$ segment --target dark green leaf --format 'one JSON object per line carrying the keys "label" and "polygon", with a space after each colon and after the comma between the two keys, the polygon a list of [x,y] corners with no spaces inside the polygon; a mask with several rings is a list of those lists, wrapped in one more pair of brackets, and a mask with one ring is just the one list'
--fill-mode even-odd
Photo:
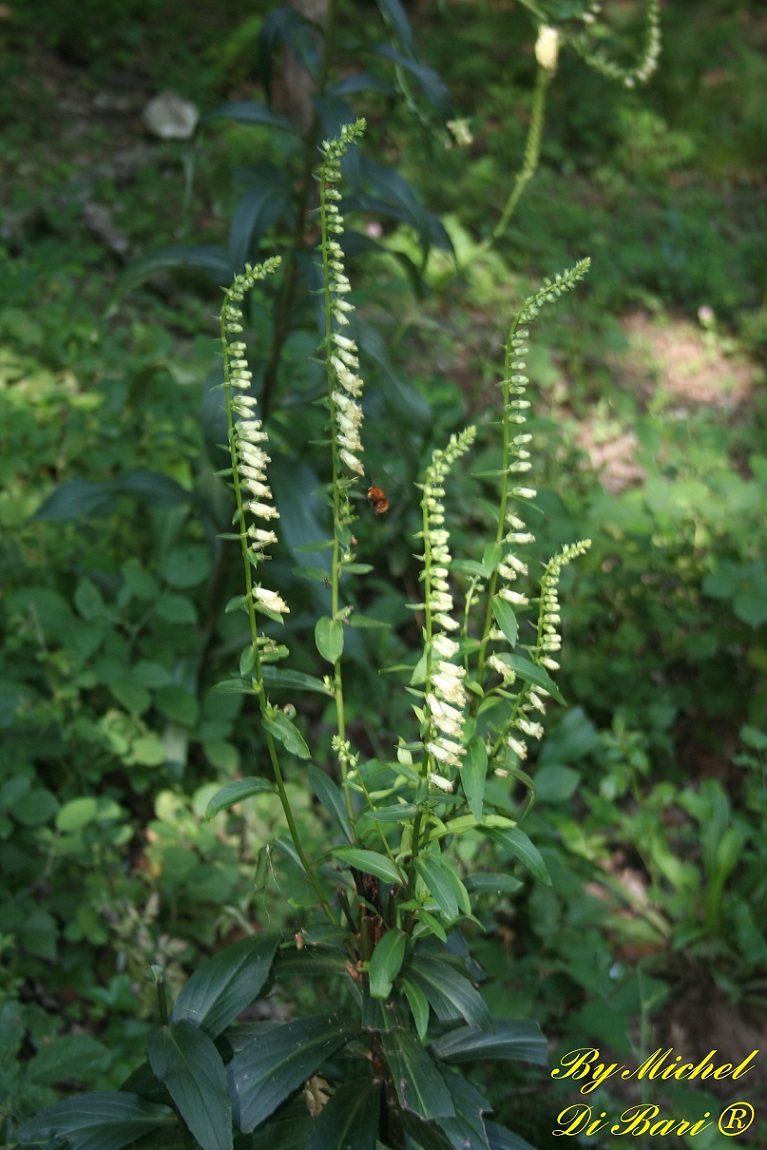
{"label": "dark green leaf", "polygon": [[555,700],[564,705],[565,701],[558,688],[545,669],[520,656],[512,655],[506,655],[504,660],[521,679],[541,687],[548,692]]}
{"label": "dark green leaf", "polygon": [[323,681],[316,677],[298,671],[265,665],[262,669],[263,679],[266,686],[271,689],[280,689],[306,691],[320,693],[329,697],[333,697],[333,690],[325,685]]}
{"label": "dark green leaf", "polygon": [[249,1133],[269,1116],[274,1110],[319,1069],[323,1062],[344,1046],[359,1029],[355,1022],[335,1016],[322,1015],[275,1026],[235,1056],[228,1068],[229,1081],[235,1097],[235,1120],[243,1133]]}
{"label": "dark green leaf", "polygon": [[415,1036],[405,1030],[392,1030],[381,1035],[385,1055],[392,1072],[398,1099],[403,1110],[409,1111],[426,1120],[442,1117],[452,1117],[455,1113],[453,1103],[442,1076],[433,1060]]}
{"label": "dark green leaf", "polygon": [[431,1044],[430,1049],[435,1056],[448,1063],[460,1063],[475,1060],[519,1060],[543,1065],[547,1064],[547,1044],[536,1022],[529,1020],[499,1020],[491,1030],[472,1026],[460,1027],[447,1033]]}
{"label": "dark green leaf", "polygon": [[464,881],[467,889],[470,893],[481,894],[493,894],[500,895],[504,893],[514,893],[523,887],[523,883],[512,876],[504,874],[475,873],[466,877]]}
{"label": "dark green leaf", "polygon": [[282,179],[274,183],[262,184],[248,189],[239,200],[231,223],[229,235],[229,258],[233,269],[240,273],[248,260],[255,261],[259,259],[259,244],[272,226],[290,213],[292,202],[290,186]]}
{"label": "dark green leaf", "polygon": [[155,275],[159,272],[184,267],[196,268],[208,274],[215,283],[222,285],[228,284],[233,276],[233,270],[226,249],[219,245],[175,245],[154,250],[136,260],[121,274],[116,283],[107,310],[107,317],[115,313],[118,300],[124,295]]}
{"label": "dark green leaf", "polygon": [[446,122],[451,119],[454,113],[453,104],[447,88],[438,73],[433,69],[417,62],[403,55],[395,49],[387,45],[380,45],[373,49],[377,54],[391,60],[404,69],[415,78],[425,97],[442,121]]}
{"label": "dark green leaf", "polygon": [[487,836],[510,851],[533,875],[536,879],[545,885],[551,886],[551,879],[548,873],[546,866],[540,853],[525,833],[517,827],[511,828],[481,828]]}
{"label": "dark green leaf", "polygon": [[377,4],[385,23],[390,30],[404,52],[414,60],[417,56],[413,34],[406,14],[399,0],[376,0]]}
{"label": "dark green leaf", "polygon": [[353,842],[353,834],[349,822],[349,817],[341,790],[331,778],[322,770],[310,764],[307,771],[309,783],[315,796],[330,816],[349,842]]}
{"label": "dark green leaf", "polygon": [[341,620],[323,616],[318,619],[315,628],[315,644],[321,657],[331,664],[335,664],[342,655],[344,646],[344,627]]}
{"label": "dark green leaf", "polygon": [[200,127],[214,119],[221,118],[231,119],[236,122],[251,126],[266,126],[289,132],[298,135],[298,130],[288,119],[273,112],[265,105],[257,101],[249,100],[229,102],[216,107],[202,116],[199,123]]}
{"label": "dark green leaf", "polygon": [[282,711],[272,710],[269,714],[263,717],[262,721],[264,726],[278,742],[282,743],[288,751],[304,761],[311,757],[311,752],[297,727]]}
{"label": "dark green leaf", "polygon": [[518,628],[516,616],[510,604],[497,595],[492,598],[491,604],[493,615],[499,627],[512,648],[516,646],[518,634]]}
{"label": "dark green leaf", "polygon": [[305,1145],[304,1150],[376,1150],[380,1118],[381,1088],[379,1084],[367,1079],[357,1079],[338,1088],[323,1108]]}
{"label": "dark green leaf", "polygon": [[479,1090],[460,1074],[443,1071],[443,1078],[452,1098],[456,1113],[454,1118],[443,1118],[437,1121],[439,1125],[449,1138],[454,1150],[486,1150],[488,1146],[483,1115],[492,1111],[492,1107]]}
{"label": "dark green leaf", "polygon": [[328,96],[343,97],[363,91],[375,91],[388,96],[394,95],[394,90],[392,85],[376,78],[367,72],[354,72],[328,88]]}
{"label": "dark green leaf", "polygon": [[419,986],[406,977],[402,978],[402,986],[413,1016],[414,1022],[419,1039],[423,1040],[428,1030],[429,1012],[429,1004],[425,995]]}
{"label": "dark green leaf", "polygon": [[32,518],[36,519],[65,521],[92,516],[103,516],[113,513],[116,508],[116,496],[111,483],[98,483],[82,479],[74,479],[62,483],[45,499]]}
{"label": "dark green leaf", "polygon": [[449,1021],[459,1019],[483,1027],[491,1027],[491,1017],[484,1001],[468,979],[459,973],[448,963],[417,950],[404,970],[406,975],[425,995],[440,1021]]}
{"label": "dark green leaf", "polygon": [[70,1150],[120,1150],[162,1125],[169,1126],[175,1123],[175,1116],[169,1107],[151,1104],[133,1094],[120,1092],[107,1092],[76,1096],[58,1103],[22,1124],[16,1132],[16,1137],[21,1145],[43,1142],[53,1138],[66,1139]]}
{"label": "dark green leaf", "polygon": [[388,352],[386,344],[380,333],[370,324],[358,320],[356,327],[357,342],[363,355],[372,359],[378,369],[378,381],[384,401],[393,419],[397,420],[397,426],[406,426],[417,433],[430,425],[432,414],[428,403],[414,387],[404,382],[395,369]]}
{"label": "dark green leaf", "polygon": [[486,1128],[490,1150],[536,1150],[533,1146],[520,1136],[493,1122],[486,1122]]}
{"label": "dark green leaf", "polygon": [[437,858],[418,857],[415,861],[415,867],[419,877],[435,900],[442,914],[452,923],[458,916],[458,905],[452,885],[443,870],[441,864]]}
{"label": "dark green leaf", "polygon": [[147,1045],[150,1064],[156,1077],[164,1083],[187,1126],[203,1150],[233,1150],[232,1109],[227,1087],[226,1073],[222,1059],[211,1038],[191,1022],[183,1020],[149,1032]]}
{"label": "dark green leaf", "polygon": [[257,934],[242,939],[227,947],[198,967],[177,996],[171,1015],[174,1022],[186,1019],[203,1029],[214,1039],[258,996],[269,976],[279,940],[277,936],[270,934]]}
{"label": "dark green leaf", "polygon": [[213,795],[206,808],[205,816],[208,821],[221,811],[255,794],[265,792],[276,792],[276,787],[274,783],[268,780],[254,777],[247,777],[227,784]]}
{"label": "dark green leaf", "polygon": [[369,966],[369,982],[371,998],[386,999],[390,994],[394,980],[400,972],[406,951],[407,937],[403,931],[396,929],[390,929],[384,934],[375,947]]}
{"label": "dark green leaf", "polygon": [[483,738],[478,735],[470,740],[460,774],[461,784],[472,814],[480,823],[483,816],[483,804],[488,762],[488,756]]}
{"label": "dark green leaf", "polygon": [[403,884],[403,877],[393,862],[386,856],[370,850],[350,847],[336,847],[330,853],[352,867],[365,873],[372,874],[390,883]]}

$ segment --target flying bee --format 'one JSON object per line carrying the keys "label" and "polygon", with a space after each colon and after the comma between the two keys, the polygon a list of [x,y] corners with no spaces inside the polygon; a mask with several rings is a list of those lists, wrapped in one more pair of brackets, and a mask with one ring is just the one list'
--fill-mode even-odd
{"label": "flying bee", "polygon": [[376,514],[384,514],[389,508],[389,502],[383,490],[380,487],[372,486],[368,489],[367,496],[368,501]]}

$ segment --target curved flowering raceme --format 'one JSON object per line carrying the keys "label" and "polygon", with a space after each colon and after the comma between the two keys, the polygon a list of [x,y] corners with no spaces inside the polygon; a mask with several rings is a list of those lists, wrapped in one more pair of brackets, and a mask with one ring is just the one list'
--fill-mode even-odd
{"label": "curved flowering raceme", "polygon": [[334,459],[339,458],[346,469],[356,475],[365,474],[361,459],[363,449],[360,434],[363,415],[358,401],[362,393],[363,381],[359,374],[358,349],[355,340],[338,329],[349,326],[349,315],[355,308],[345,297],[350,292],[350,283],[345,273],[340,238],[343,233],[343,218],[337,205],[342,196],[336,187],[341,178],[340,160],[347,150],[364,133],[365,120],[358,120],[355,124],[343,126],[339,138],[322,143],[323,160],[320,172],[320,217],[326,323],[326,357]]}
{"label": "curved flowering raceme", "polygon": [[277,542],[277,536],[271,528],[247,522],[249,517],[267,524],[279,517],[267,479],[266,469],[270,459],[265,449],[267,438],[260,419],[256,418],[257,400],[248,393],[252,377],[245,358],[246,346],[239,338],[243,330],[241,303],[246,292],[278,267],[280,260],[275,257],[254,268],[247,264],[244,273],[237,276],[226,293],[221,312],[221,335],[230,450],[237,505],[236,520],[239,524],[243,550],[248,559],[248,594],[256,608],[276,619],[290,610],[278,593],[252,583],[251,569],[268,557],[267,548]]}
{"label": "curved flowering raceme", "polygon": [[[435,451],[424,483],[422,500],[424,552],[423,579],[425,590],[426,676],[424,721],[426,729],[423,742],[430,781],[443,790],[451,786],[437,768],[460,767],[465,750],[462,740],[466,701],[464,685],[465,669],[453,661],[459,652],[459,645],[446,634],[460,626],[453,617],[453,600],[447,576],[451,559],[448,547],[449,533],[444,527],[444,479],[453,464],[469,448],[475,437],[475,429],[471,426],[458,436],[453,435],[445,451]],[[434,764],[437,769],[431,771],[430,764]]]}

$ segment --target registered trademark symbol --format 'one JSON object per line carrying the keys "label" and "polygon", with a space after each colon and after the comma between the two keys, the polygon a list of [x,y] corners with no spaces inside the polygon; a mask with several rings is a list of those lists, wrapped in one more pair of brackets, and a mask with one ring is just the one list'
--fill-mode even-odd
{"label": "registered trademark symbol", "polygon": [[747,1102],[735,1102],[726,1107],[721,1113],[718,1120],[718,1128],[723,1135],[730,1137],[735,1137],[746,1131],[754,1121],[755,1113],[754,1106]]}

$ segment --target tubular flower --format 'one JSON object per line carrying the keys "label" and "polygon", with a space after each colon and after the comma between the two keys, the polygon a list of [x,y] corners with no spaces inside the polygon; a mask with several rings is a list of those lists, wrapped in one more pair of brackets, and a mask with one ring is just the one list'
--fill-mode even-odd
{"label": "tubular flower", "polygon": [[[279,518],[266,472],[270,459],[265,449],[268,438],[260,419],[256,418],[257,400],[249,392],[252,375],[247,366],[246,345],[239,337],[243,330],[241,303],[246,292],[276,268],[280,261],[276,258],[254,267],[246,263],[245,273],[237,276],[225,296],[221,314],[221,337],[224,366],[224,386],[227,399],[230,447],[243,543],[253,566],[267,558],[266,549],[278,541],[274,531],[251,524],[246,526],[244,516],[245,511],[257,520],[269,521]],[[254,601],[272,611],[287,613],[289,609],[278,594],[256,586],[252,593]]]}
{"label": "tubular flower", "polygon": [[[459,625],[452,615],[454,603],[447,577],[451,560],[449,549],[449,533],[444,527],[444,480],[451,466],[470,447],[475,435],[475,428],[468,428],[459,436],[452,436],[445,451],[435,451],[425,479],[422,505],[424,524],[424,568],[422,577],[425,587],[425,600],[427,644],[427,668],[425,693],[426,715],[425,751],[432,760],[447,767],[460,768],[465,750],[462,741],[466,696],[464,686],[465,668],[452,661],[459,652],[459,645],[445,634],[457,629]],[[434,784],[446,790],[450,788],[449,780]],[[435,782],[433,771],[429,777]]]}
{"label": "tubular flower", "polygon": [[332,432],[338,456],[348,470],[357,475],[365,474],[361,459],[363,449],[360,432],[363,415],[361,407],[357,401],[362,394],[363,380],[357,373],[359,368],[358,349],[355,340],[337,330],[349,325],[349,316],[355,309],[344,297],[351,289],[344,269],[343,251],[338,237],[344,235],[343,219],[338,206],[341,196],[335,186],[341,179],[340,160],[347,150],[365,130],[365,120],[359,120],[354,124],[344,126],[338,139],[322,143],[323,160],[320,173],[320,210],[322,234],[322,252],[326,302],[326,347]]}

